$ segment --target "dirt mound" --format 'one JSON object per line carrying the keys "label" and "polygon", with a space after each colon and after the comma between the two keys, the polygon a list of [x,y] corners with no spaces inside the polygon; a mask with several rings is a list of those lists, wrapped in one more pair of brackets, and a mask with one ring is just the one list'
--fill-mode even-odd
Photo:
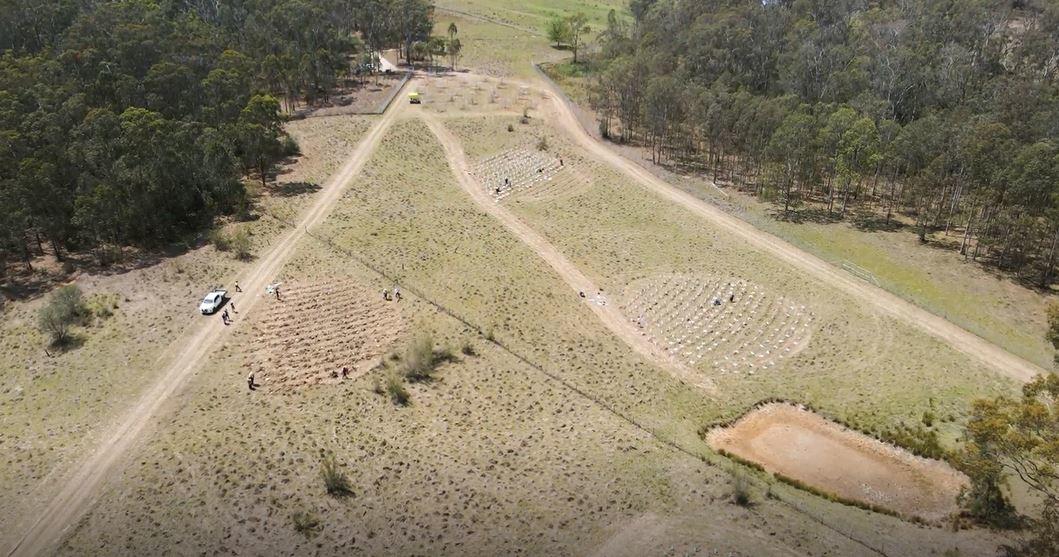
{"label": "dirt mound", "polygon": [[723,372],[752,374],[769,369],[800,352],[810,342],[812,313],[804,306],[768,292],[762,287],[747,281],[728,278],[670,275],[639,280],[627,286],[622,307],[624,314],[649,336],[655,344],[692,366],[706,363]]}
{"label": "dirt mound", "polygon": [[930,521],[942,520],[957,510],[956,496],[968,482],[966,477],[943,462],[915,456],[908,452],[839,425],[811,412],[792,405],[777,403],[766,405],[751,412],[730,427],[714,429],[707,434],[707,441],[714,450],[723,450],[761,465],[770,472],[782,474],[828,493],[834,494],[846,499],[860,501]]}
{"label": "dirt mound", "polygon": [[406,328],[397,303],[384,301],[379,293],[372,292],[348,280],[307,284],[283,284],[281,301],[271,300],[261,325],[254,326],[254,345],[250,365],[255,371],[258,381],[271,391],[341,381],[331,375],[349,366],[351,376],[368,370],[382,354],[392,346]]}

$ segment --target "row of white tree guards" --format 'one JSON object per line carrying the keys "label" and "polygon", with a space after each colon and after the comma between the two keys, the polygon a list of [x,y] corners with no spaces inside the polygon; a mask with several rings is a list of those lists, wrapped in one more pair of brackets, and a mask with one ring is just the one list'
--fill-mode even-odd
{"label": "row of white tree guards", "polygon": [[670,275],[642,280],[630,285],[623,312],[655,342],[668,352],[693,366],[706,363],[723,372],[751,374],[772,368],[801,350],[810,341],[813,316],[805,307],[779,296],[771,295],[758,285],[744,280],[680,275]]}
{"label": "row of white tree guards", "polygon": [[472,171],[477,179],[498,202],[515,193],[549,182],[565,169],[559,157],[545,151],[523,148],[519,148],[502,152],[479,162]]}

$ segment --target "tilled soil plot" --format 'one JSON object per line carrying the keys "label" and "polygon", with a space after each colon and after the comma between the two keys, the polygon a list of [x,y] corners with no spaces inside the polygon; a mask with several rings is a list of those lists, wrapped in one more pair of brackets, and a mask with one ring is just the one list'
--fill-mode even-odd
{"label": "tilled soil plot", "polygon": [[298,388],[317,384],[336,383],[342,380],[341,369],[348,366],[350,376],[358,375],[370,369],[382,354],[391,348],[406,329],[399,307],[400,302],[382,300],[381,294],[373,293],[349,281],[335,281],[304,284],[281,285],[281,300],[270,300],[265,318],[254,330],[254,348],[248,366],[255,371],[256,380],[270,391]]}
{"label": "tilled soil plot", "polygon": [[967,478],[944,462],[918,457],[903,450],[844,427],[811,412],[792,405],[779,403],[766,405],[746,415],[730,427],[714,429],[706,437],[713,449],[723,450],[762,465],[766,470],[793,478],[818,489],[852,500],[861,501],[929,521],[940,521],[957,510],[957,495],[967,483]]}

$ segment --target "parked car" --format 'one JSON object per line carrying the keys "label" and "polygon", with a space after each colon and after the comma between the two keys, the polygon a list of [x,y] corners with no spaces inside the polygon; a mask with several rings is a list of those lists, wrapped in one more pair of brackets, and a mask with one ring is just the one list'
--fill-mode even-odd
{"label": "parked car", "polygon": [[227,297],[227,290],[217,289],[208,293],[201,302],[199,309],[203,315],[207,315],[215,313],[224,303]]}

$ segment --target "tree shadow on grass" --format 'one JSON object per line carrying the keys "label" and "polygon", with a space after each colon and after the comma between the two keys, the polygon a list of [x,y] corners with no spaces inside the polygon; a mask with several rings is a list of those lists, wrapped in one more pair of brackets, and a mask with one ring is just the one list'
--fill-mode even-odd
{"label": "tree shadow on grass", "polygon": [[269,185],[268,190],[269,194],[277,197],[286,198],[295,197],[316,192],[322,189],[321,185],[309,182],[298,182],[276,183],[274,182]]}
{"label": "tree shadow on grass", "polygon": [[165,260],[178,257],[205,245],[206,241],[202,234],[196,233],[185,240],[150,250],[126,246],[111,248],[104,258],[99,249],[65,252],[61,264],[50,255],[37,257],[33,263],[34,267],[30,271],[22,261],[9,261],[5,270],[0,276],[0,296],[10,301],[23,301],[35,299],[47,293],[57,286],[70,282],[80,274],[95,276],[114,276],[154,266]]}
{"label": "tree shadow on grass", "polygon": [[905,225],[891,218],[888,222],[884,216],[880,216],[872,212],[862,212],[854,215],[852,222],[853,226],[858,230],[865,232],[894,232],[906,229]]}
{"label": "tree shadow on grass", "polygon": [[52,342],[47,345],[46,350],[48,354],[53,357],[61,355],[78,349],[82,347],[86,341],[86,336],[75,333],[70,333],[60,342]]}
{"label": "tree shadow on grass", "polygon": [[816,224],[834,224],[843,220],[841,216],[835,212],[828,212],[826,209],[809,207],[796,210],[792,210],[789,214],[784,215],[781,209],[774,215],[776,219],[795,224],[803,224],[807,223]]}

